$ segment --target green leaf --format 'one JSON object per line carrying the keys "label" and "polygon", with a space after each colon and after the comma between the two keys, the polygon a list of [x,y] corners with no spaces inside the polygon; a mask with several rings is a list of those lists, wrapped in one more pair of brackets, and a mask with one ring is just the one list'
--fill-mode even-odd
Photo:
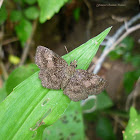
{"label": "green leaf", "polygon": [[98,136],[99,137],[104,140],[116,140],[116,137],[113,131],[113,128],[111,123],[110,120],[106,119],[108,118],[103,118],[103,117],[99,119],[97,123],[96,130],[96,132]]}
{"label": "green leaf", "polygon": [[5,85],[1,88],[0,89],[0,103],[6,98],[7,94],[5,87]]}
{"label": "green leaf", "polygon": [[128,63],[131,62],[133,55],[132,57],[131,51],[128,51],[128,53],[127,51],[123,57],[123,60]]}
{"label": "green leaf", "polygon": [[[43,131],[47,126],[51,125],[59,119],[67,108],[70,102],[71,102],[69,98],[65,95],[64,95],[62,90],[53,90],[47,89],[42,87],[40,79],[38,77],[38,72],[37,72],[31,76],[15,87],[11,94],[0,104],[0,133],[1,139],[11,139],[18,140],[20,137],[20,140],[27,139],[32,139],[33,136],[35,140],[36,139],[42,139],[42,135]],[[102,42],[110,30],[112,28],[109,28],[97,36],[95,38],[91,39],[84,44],[62,57],[66,60],[66,62],[70,63],[70,59],[71,57],[73,61],[75,58],[78,62],[78,68],[83,69],[87,69],[89,65],[97,51],[101,42]]]}
{"label": "green leaf", "polygon": [[82,69],[86,70],[89,66],[98,49],[99,46],[104,39],[105,37],[111,29],[111,28],[112,27],[108,28],[103,32],[101,33],[97,36],[92,39],[91,39],[77,48],[67,54],[63,57],[64,59],[67,58],[67,60],[66,60],[68,64],[75,59],[76,60],[78,60],[77,64],[77,66],[78,64],[77,69]]}
{"label": "green leaf", "polygon": [[19,23],[19,24],[15,26],[16,33],[21,42],[22,43],[26,42],[29,37],[30,37],[32,30],[32,25],[28,20],[24,19],[22,19]]}
{"label": "green leaf", "polygon": [[109,55],[110,59],[113,60],[119,59],[124,53],[122,48],[116,48],[116,49],[110,52]]}
{"label": "green leaf", "polygon": [[127,94],[128,94],[133,90],[135,82],[136,82],[140,75],[140,70],[138,69],[139,70],[129,71],[131,72],[126,72],[124,75],[124,81],[123,84],[124,82],[124,87]]}
{"label": "green leaf", "polygon": [[39,69],[35,64],[31,64],[26,66],[21,66],[17,68],[13,71],[12,72],[9,76],[6,82],[6,90],[8,94],[10,94],[16,86],[26,79],[33,74],[39,70]]}
{"label": "green leaf", "polygon": [[30,5],[32,5],[36,3],[38,1],[36,0],[23,0],[24,2]]}
{"label": "green leaf", "polygon": [[113,102],[112,101],[106,92],[102,92],[102,93],[97,95],[97,101],[96,106],[96,110],[100,110],[108,108],[113,106]]}
{"label": "green leaf", "polygon": [[59,12],[60,8],[69,0],[58,0],[60,1],[52,0],[38,0],[38,2],[40,9],[40,22],[43,23],[47,20],[51,19],[54,14]]}
{"label": "green leaf", "polygon": [[54,126],[49,126],[49,127],[45,129],[44,136],[44,140],[46,139],[50,140],[53,139],[57,140],[58,139],[69,139],[67,138],[74,140],[84,140],[84,127],[82,115],[82,111],[80,105],[80,103],[78,102],[71,102],[69,107],[65,113],[61,118],[61,119],[56,122],[56,123],[52,125]]}
{"label": "green leaf", "polygon": [[123,139],[126,140],[139,140],[140,138],[140,116],[135,109],[136,108],[131,107],[130,112],[130,118],[127,126],[124,133],[123,134]]}
{"label": "green leaf", "polygon": [[22,15],[21,11],[13,10],[10,15],[10,19],[12,22],[16,22],[21,20],[22,16]]}
{"label": "green leaf", "polygon": [[122,42],[122,45],[124,45],[124,49],[128,51],[132,51],[132,50],[134,46],[134,39],[131,37],[127,36]]}
{"label": "green leaf", "polygon": [[101,110],[109,108],[113,106],[113,102],[112,101],[105,91],[103,91],[103,92],[97,95],[96,94],[96,99],[92,99],[86,103],[84,107],[83,106],[83,110],[87,110],[93,108],[91,107],[95,107],[95,111]]}
{"label": "green leaf", "polygon": [[28,19],[33,20],[37,19],[39,15],[39,11],[37,7],[36,6],[32,6],[32,7],[27,8],[24,12],[25,15]]}
{"label": "green leaf", "polygon": [[134,45],[134,41],[133,38],[129,37],[127,37],[120,43],[121,44],[114,49],[116,50],[114,50],[109,53],[110,58],[113,60],[114,60],[118,59],[122,57],[126,62],[130,62],[129,61],[130,56],[128,58],[128,53],[130,55],[132,50]]}
{"label": "green leaf", "polygon": [[140,67],[140,55],[136,55],[131,58],[131,63],[132,63],[134,67]]}
{"label": "green leaf", "polygon": [[0,9],[0,25],[4,23],[6,21],[7,17],[7,12],[5,6],[6,5],[2,5],[2,7]]}

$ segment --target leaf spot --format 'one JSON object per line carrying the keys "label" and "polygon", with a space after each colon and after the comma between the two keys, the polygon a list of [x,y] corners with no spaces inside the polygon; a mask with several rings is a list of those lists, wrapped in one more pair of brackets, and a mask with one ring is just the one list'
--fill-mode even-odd
{"label": "leaf spot", "polygon": [[49,102],[47,101],[51,100],[48,98],[40,105],[43,106]]}

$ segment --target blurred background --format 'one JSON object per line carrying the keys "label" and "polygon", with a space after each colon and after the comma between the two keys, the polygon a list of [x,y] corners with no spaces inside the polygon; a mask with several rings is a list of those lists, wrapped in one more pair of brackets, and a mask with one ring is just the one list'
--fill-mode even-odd
{"label": "blurred background", "polygon": [[[140,109],[140,78],[139,80],[140,72],[140,17],[139,0],[66,0],[54,1],[49,0],[45,1],[38,0],[10,0],[12,1],[5,0],[4,2],[1,0],[0,3],[1,8],[0,9],[0,101],[2,102],[10,93],[14,87],[38,70],[38,69],[34,63],[34,58],[37,46],[39,45],[46,46],[61,56],[67,53],[64,47],[65,45],[69,52],[97,35],[107,28],[112,26],[111,31],[101,45],[88,70],[103,77],[109,82],[106,90],[95,98],[94,96],[87,100],[81,103],[81,108],[75,108],[71,105],[63,117],[51,127],[44,131],[44,139],[52,139],[56,136],[56,139],[75,139],[79,140],[83,139],[96,140],[108,140],[123,139],[123,133],[126,128],[129,121],[129,110],[132,105],[138,112]],[[82,110],[80,114],[75,114],[73,121],[70,116],[70,112],[76,112],[76,110]],[[71,130],[75,127],[77,128],[77,132],[71,134]],[[63,132],[57,133],[57,128],[60,128]]]}

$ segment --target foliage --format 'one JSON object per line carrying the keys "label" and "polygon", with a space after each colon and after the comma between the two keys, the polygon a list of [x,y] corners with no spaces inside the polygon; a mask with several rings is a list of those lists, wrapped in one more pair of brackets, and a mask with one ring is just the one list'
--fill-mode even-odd
{"label": "foliage", "polygon": [[[79,103],[70,102],[69,98],[67,96],[63,95],[61,90],[57,91],[44,89],[41,85],[38,76],[38,67],[33,64],[28,65],[19,67],[12,72],[9,76],[4,86],[0,90],[0,101],[3,101],[0,106],[0,117],[2,121],[0,121],[0,126],[3,126],[0,133],[2,138],[13,139],[19,139],[19,135],[21,139],[28,139],[32,137],[36,139],[42,138],[43,131],[46,126],[53,124],[56,120],[60,118],[70,103],[70,106],[61,120],[60,120],[52,126],[47,128],[44,134],[45,138],[46,138],[45,134],[48,134],[48,131],[52,133],[46,137],[51,139],[54,135],[57,137],[69,138],[70,137],[74,139],[84,139],[84,126],[82,118],[82,111]],[[45,1],[39,0],[24,0],[20,1],[18,0],[14,0],[15,5],[19,5],[8,11],[10,21],[12,24],[16,33],[16,34],[20,41],[22,46],[25,46],[26,42],[30,38],[32,30],[32,21],[40,18],[40,22],[42,23],[51,18],[52,18],[55,13],[59,12],[60,8],[69,0],[62,0],[58,1],[50,0]],[[96,53],[98,49],[99,45],[103,40],[111,28],[109,28],[98,36],[90,40],[73,51],[68,54],[66,54],[63,58],[69,63],[74,59],[78,60],[78,68],[87,69],[92,59]],[[0,25],[7,21],[7,14],[5,6],[3,5],[0,11]],[[18,64],[20,59],[14,55],[10,54],[9,57],[9,61],[13,64]],[[73,15],[76,21],[78,21],[80,16],[80,6],[73,11]],[[61,135],[59,135],[57,129],[61,124]],[[69,121],[66,128],[65,121],[65,116]],[[41,121],[45,122],[46,125],[41,125]],[[40,7],[38,9],[37,3]],[[10,94],[7,98],[5,97]],[[25,134],[22,133],[24,130]]]}
{"label": "foliage", "polygon": [[132,56],[130,61],[134,67],[139,68],[140,68],[140,54],[138,54],[133,56]]}
{"label": "foliage", "polygon": [[85,110],[89,109],[94,106],[95,107],[95,111],[103,110],[109,108],[113,106],[113,102],[112,101],[105,91],[103,91],[103,92],[97,95],[96,94],[96,99],[93,99],[87,102],[88,103],[83,106],[83,110]]}
{"label": "foliage", "polygon": [[[31,36],[32,28],[32,24],[31,20],[35,20],[37,19],[39,15],[39,11],[36,5],[35,5],[37,1],[35,0],[29,0],[31,1],[23,0],[21,1],[15,0],[16,4],[17,2],[20,8],[21,8],[21,10],[18,9],[13,9],[10,14],[10,18],[11,22],[12,22],[16,23],[14,27],[16,33],[20,41],[22,46],[24,46],[26,42],[29,38]],[[26,4],[28,4],[28,8],[27,6]],[[22,9],[26,9],[24,10],[22,10]]]}
{"label": "foliage", "polygon": [[15,10],[13,10],[10,15],[10,20],[13,22],[17,22],[21,20],[22,19],[22,15],[21,11]]}
{"label": "foliage", "polygon": [[30,20],[34,20],[38,18],[39,14],[39,11],[37,7],[36,6],[32,6],[28,8],[24,11],[25,16]]}
{"label": "foliage", "polygon": [[0,103],[6,98],[7,94],[5,87],[5,86],[4,84],[2,88],[0,88]]}
{"label": "foliage", "polygon": [[133,89],[135,85],[135,83],[138,79],[140,75],[140,69],[136,70],[135,70],[128,72],[127,71],[124,75],[124,87],[127,94],[131,93],[131,92]]}
{"label": "foliage", "polygon": [[[32,30],[32,20],[37,20],[38,16],[40,20],[40,23],[44,23],[47,20],[51,19],[54,15],[56,13],[58,13],[62,6],[64,6],[65,3],[69,1],[67,0],[58,0],[60,1],[52,0],[31,0],[24,0],[18,1],[20,0],[14,0],[16,6],[17,4],[19,8],[17,9],[15,8],[11,10],[10,15],[10,19],[14,24],[15,31],[23,47],[29,38],[31,34]],[[7,12],[5,7],[4,4],[3,5],[0,10],[0,25],[4,23],[7,19]],[[75,9],[74,16],[77,21],[79,19],[79,15],[80,9]],[[4,2],[7,3],[9,2]],[[37,7],[39,6],[39,8]],[[40,8],[40,10],[38,9]],[[37,5],[38,3],[38,6]],[[23,10],[24,9],[26,10]]]}
{"label": "foliage", "polygon": [[[86,114],[84,114],[84,119],[93,122],[97,125],[95,130],[97,137],[106,140],[115,140],[116,138],[112,128],[112,123],[107,115],[115,108],[114,104],[108,95],[105,91],[98,95],[96,97],[85,104],[81,110],[79,101],[78,103],[71,102],[67,96],[65,96],[61,90],[57,91],[45,89],[42,87],[38,78],[38,67],[34,64],[30,64],[28,65],[19,67],[12,71],[2,88],[0,88],[0,109],[0,131],[1,139],[24,139],[58,139],[56,138],[65,139],[85,139],[84,134],[84,125],[82,115],[82,109],[85,111],[94,107],[94,112]],[[15,0],[11,2],[5,1],[0,9],[0,26],[5,24],[4,31],[12,32],[13,35],[18,37],[22,46],[25,46],[32,33],[33,22],[39,19],[40,23],[43,23],[53,17],[69,0],[58,0],[60,1],[52,0]],[[140,54],[134,50],[134,41],[132,37],[126,37],[116,48],[116,49],[109,54],[110,59],[113,60],[122,59],[124,63],[129,63],[134,66],[134,70],[125,73],[123,82],[125,91],[127,94],[131,93],[140,74]],[[95,38],[90,40],[73,51],[62,57],[69,63],[74,59],[78,60],[78,68],[87,69],[92,59],[96,53],[100,44],[109,31],[109,29],[104,32]],[[126,129],[123,135],[124,140],[127,139],[140,139],[140,123],[138,112],[133,108],[130,109],[130,118]],[[75,21],[79,21],[80,15],[83,9],[77,4],[74,10],[72,10]],[[17,54],[10,54],[8,59],[12,64],[17,65],[21,59],[15,55]],[[122,111],[118,110],[117,114],[117,115]],[[95,40],[99,43],[96,45]],[[12,5],[10,9],[8,5]],[[41,123],[45,123],[45,126]],[[45,131],[43,136],[43,130]]]}
{"label": "foliage", "polygon": [[[39,69],[35,64],[31,64],[26,66],[21,66],[16,69],[13,71],[12,72],[9,76],[6,82],[6,90],[7,94],[10,94],[16,86],[26,79],[33,74],[39,70]],[[13,81],[14,79],[14,83]]]}
{"label": "foliage", "polygon": [[[52,124],[58,120],[62,115],[67,108],[70,102],[70,99],[65,95],[64,95],[62,90],[50,90],[42,87],[41,83],[38,77],[38,72],[36,72],[28,78],[15,87],[12,92],[0,105],[0,134],[2,139],[20,139],[29,139],[34,136],[34,139],[41,139],[42,137],[43,130],[48,126]],[[84,44],[62,57],[67,61],[65,62],[70,63],[70,58],[75,59],[78,61],[78,68],[83,69],[87,69],[89,65],[97,51],[101,42],[103,41],[106,35],[107,35],[111,28],[109,28],[97,36],[95,38],[91,39]],[[14,79],[10,78],[12,79],[8,81],[12,83]],[[14,71],[12,76],[11,74],[11,78],[13,75],[14,78]]]}
{"label": "foliage", "polygon": [[[138,79],[140,75],[140,54],[136,52],[134,52],[134,42],[133,38],[129,37],[127,37],[119,44],[121,45],[117,46],[115,50],[110,53],[110,58],[115,60],[119,58],[124,59],[122,60],[126,63],[131,63],[134,68],[134,70],[127,72],[124,75],[124,80],[123,80],[125,92],[128,94],[130,94],[134,88],[135,86],[135,84]],[[124,134],[123,135],[123,139],[126,140],[136,140],[140,139],[140,118],[139,120],[140,116],[137,113],[135,109],[132,107],[131,106],[130,113],[130,118]]]}
{"label": "foliage", "polygon": [[140,138],[140,116],[137,112],[135,108],[131,107],[130,112],[130,118],[127,126],[126,129],[123,134],[123,139],[126,140],[139,140]]}
{"label": "foliage", "polygon": [[70,139],[75,140],[79,139],[80,140],[84,140],[84,127],[82,115],[82,110],[79,102],[71,102],[68,108],[65,113],[61,118],[61,119],[57,121],[54,125],[46,128],[44,132],[44,139],[45,140],[45,138],[50,139],[48,140],[55,139]]}
{"label": "foliage", "polygon": [[24,2],[30,5],[32,5],[36,3],[38,1],[36,0],[23,0]]}
{"label": "foliage", "polygon": [[6,21],[7,17],[7,12],[4,4],[0,9],[0,26],[2,24]]}
{"label": "foliage", "polygon": [[18,23],[20,24],[16,25],[15,29],[18,36],[22,44],[24,44],[30,36],[31,34],[32,29],[32,25],[28,20],[24,19],[23,19]]}
{"label": "foliage", "polygon": [[43,23],[47,20],[51,19],[54,14],[59,12],[60,8],[69,0],[58,0],[60,1],[52,0],[44,0],[46,1],[42,0],[38,0],[38,3],[41,11],[40,12],[40,22]]}
{"label": "foliage", "polygon": [[111,123],[110,120],[104,117],[100,117],[97,123],[96,130],[96,134],[97,132],[98,137],[102,138],[104,140],[116,140],[116,137],[113,131],[113,128]]}
{"label": "foliage", "polygon": [[122,59],[126,61],[127,62],[129,62],[131,58],[130,59],[131,55],[131,52],[133,48],[134,44],[134,42],[133,38],[129,37],[127,37],[119,44],[121,45],[116,46],[115,50],[111,51],[109,55],[112,60],[115,60],[122,57]]}
{"label": "foliage", "polygon": [[10,94],[16,86],[26,79],[39,70],[39,68],[34,64],[30,64],[26,66],[21,66],[12,71],[5,83],[5,85],[1,88],[0,89],[0,102],[2,102],[6,97],[6,96]]}
{"label": "foliage", "polygon": [[131,93],[131,92],[133,89],[135,85],[135,83],[139,77],[140,73],[140,69],[139,71],[140,65],[140,54],[137,54],[133,52],[134,42],[133,38],[129,37],[126,37],[120,44],[120,45],[116,47],[116,49],[112,51],[109,55],[111,59],[115,60],[119,58],[122,58],[123,59],[125,63],[130,63],[134,66],[135,70],[127,72],[124,75],[124,87],[127,94]]}
{"label": "foliage", "polygon": [[86,114],[84,116],[85,119],[89,121],[94,121],[92,122],[96,123],[96,135],[101,138],[105,140],[115,140],[116,138],[116,137],[113,131],[111,121],[103,116],[101,113],[106,111],[107,109],[111,109],[112,105],[113,107],[113,103],[112,101],[108,95],[104,90],[103,92],[97,95],[95,99],[88,101],[86,105],[83,108],[83,110],[88,110],[92,108],[90,107],[94,107],[94,111],[92,113]]}

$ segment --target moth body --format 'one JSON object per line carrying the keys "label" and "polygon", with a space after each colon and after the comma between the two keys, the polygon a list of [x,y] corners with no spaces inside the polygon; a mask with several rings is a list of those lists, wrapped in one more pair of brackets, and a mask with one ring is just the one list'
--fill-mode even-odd
{"label": "moth body", "polygon": [[64,94],[68,96],[72,101],[76,101],[83,100],[89,97],[87,96],[89,95],[98,94],[104,89],[106,85],[106,81],[102,78],[97,75],[95,75],[91,73],[89,73],[85,70],[80,69],[76,69],[77,65],[77,61],[75,60],[70,63],[70,65],[67,64],[65,60],[55,53],[49,49],[45,47],[41,46],[38,46],[37,49],[35,58],[35,62],[38,66],[40,68],[39,77],[41,81],[42,86],[51,89],[62,89]]}

